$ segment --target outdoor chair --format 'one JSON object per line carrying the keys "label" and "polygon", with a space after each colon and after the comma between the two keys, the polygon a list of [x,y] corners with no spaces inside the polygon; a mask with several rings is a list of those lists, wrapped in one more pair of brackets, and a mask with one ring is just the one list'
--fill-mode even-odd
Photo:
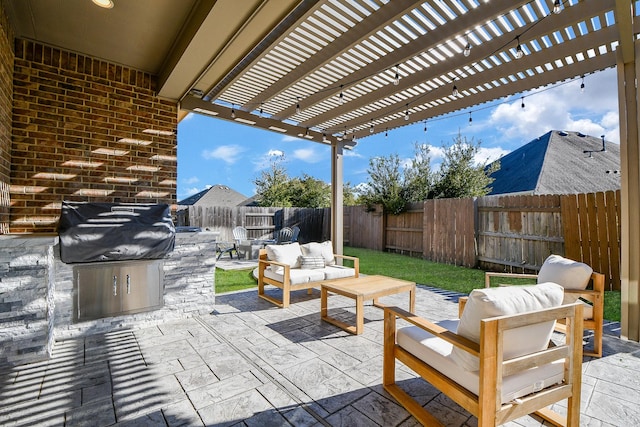
{"label": "outdoor chair", "polygon": [[280,229],[277,235],[276,244],[287,244],[292,243],[293,230],[291,228],[287,227],[282,227],[284,228]]}
{"label": "outdoor chair", "polygon": [[233,229],[233,234],[236,253],[239,258],[247,259],[251,256],[252,248],[251,240],[247,238],[247,231],[243,226],[238,226]]}
{"label": "outdoor chair", "polygon": [[[435,323],[396,307],[385,307],[384,319],[383,387],[423,425],[438,426],[444,425],[405,391],[395,379],[395,363],[397,359],[478,419],[477,425],[481,427],[500,425],[529,414],[534,413],[557,426],[579,426],[582,358],[582,304],[561,305],[563,294],[562,286],[552,283],[536,285],[473,290],[466,301],[459,320],[447,320]],[[550,342],[556,320],[563,320],[569,327],[564,343]],[[566,399],[567,416],[564,417],[546,407]],[[397,318],[409,325],[398,329]]]}
{"label": "outdoor chair", "polygon": [[[528,278],[537,279],[537,283],[552,282],[559,284],[564,288],[564,304],[578,301],[582,301],[584,314],[583,323],[584,329],[593,331],[593,351],[584,350],[584,356],[601,357],[603,349],[602,345],[604,309],[604,275],[593,271],[591,267],[586,264],[565,258],[558,255],[550,255],[543,264],[538,274],[503,273],[485,272],[485,287],[491,287],[491,278]],[[564,326],[560,322],[555,328],[559,331],[564,331]],[[505,286],[509,284],[499,283],[498,286]]]}
{"label": "outdoor chair", "polygon": [[292,229],[293,233],[291,238],[291,242],[297,242],[299,237],[300,229],[298,226],[293,226]]}

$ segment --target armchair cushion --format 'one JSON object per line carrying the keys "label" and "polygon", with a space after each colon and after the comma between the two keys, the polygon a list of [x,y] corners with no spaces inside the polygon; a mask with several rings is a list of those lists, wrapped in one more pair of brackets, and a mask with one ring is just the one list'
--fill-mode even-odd
{"label": "armchair cushion", "polygon": [[334,265],[335,261],[333,251],[333,247],[331,241],[326,241],[321,243],[316,242],[312,242],[301,245],[300,247],[303,256],[323,257],[326,265]]}
{"label": "armchair cushion", "polygon": [[[452,344],[431,334],[423,329],[415,326],[398,329],[397,336],[398,345],[476,395],[479,395],[479,371],[468,372],[461,369],[451,356],[454,349]],[[531,393],[539,389],[548,387],[563,380],[564,361],[560,361],[536,367],[504,378],[501,391],[502,395],[498,398],[504,403]],[[443,320],[436,324],[456,333],[458,326],[458,320]]]}
{"label": "armchair cushion", "polygon": [[[505,315],[512,315],[561,305],[564,292],[560,285],[553,283],[542,283],[537,285],[476,289],[471,292],[462,314],[458,328],[457,333],[462,336],[478,343],[480,338],[480,324],[482,319]],[[547,347],[556,322],[545,322],[506,331],[504,343],[504,356],[505,360],[538,351]],[[458,365],[468,371],[476,371],[480,368],[478,358],[459,348],[453,348],[451,357]]]}
{"label": "armchair cushion", "polygon": [[[551,282],[556,283],[567,289],[574,289],[583,290],[587,287],[593,271],[589,265],[556,255],[550,255],[544,262],[539,272],[537,281],[540,283]],[[564,298],[563,304],[568,304],[576,302],[580,295],[566,294]]]}
{"label": "armchair cushion", "polygon": [[[287,264],[292,268],[296,268],[300,267],[300,258],[302,254],[299,244],[297,242],[287,245],[267,245],[266,248],[268,261],[269,260]],[[284,268],[278,265],[274,272],[282,274]]]}

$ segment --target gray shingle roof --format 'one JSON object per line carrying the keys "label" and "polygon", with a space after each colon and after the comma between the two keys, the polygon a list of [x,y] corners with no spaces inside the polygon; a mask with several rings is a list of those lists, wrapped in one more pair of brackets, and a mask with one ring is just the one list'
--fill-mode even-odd
{"label": "gray shingle roof", "polygon": [[234,207],[239,205],[246,201],[247,197],[229,187],[222,185],[215,185],[211,187],[178,202],[178,205],[183,206],[195,205],[202,206],[211,206]]}
{"label": "gray shingle roof", "polygon": [[[603,147],[602,138],[585,135],[578,132],[550,131],[516,150],[500,158],[501,169],[493,174],[494,181],[490,195],[511,193],[542,194],[564,194],[587,193],[620,189],[620,145],[608,142],[605,146],[607,151],[601,151]],[[593,151],[587,154],[583,151]]]}

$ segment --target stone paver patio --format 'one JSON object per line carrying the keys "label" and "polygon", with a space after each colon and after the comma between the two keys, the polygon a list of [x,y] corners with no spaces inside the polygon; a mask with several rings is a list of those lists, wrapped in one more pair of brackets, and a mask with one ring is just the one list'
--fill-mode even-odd
{"label": "stone paver patio", "polygon": [[[290,309],[280,309],[258,298],[256,289],[218,296],[211,314],[146,329],[116,332],[56,343],[53,357],[50,361],[20,366],[0,373],[0,426],[36,425],[41,426],[200,426],[413,426],[419,424],[384,391],[381,385],[382,353],[382,310],[368,305],[365,309],[365,333],[354,336],[320,320],[319,290],[309,296],[303,291],[294,293]],[[584,360],[581,426],[640,426],[640,345],[616,339],[616,324],[608,324],[604,342],[605,358]],[[397,374],[407,388],[448,426],[476,426],[476,419],[406,369]],[[416,303],[417,313],[432,320],[456,317],[458,295],[418,285]],[[351,300],[332,296],[332,314],[353,321],[354,311]],[[383,298],[381,302],[407,308],[406,294]],[[537,426],[543,424],[533,417],[525,417],[509,425]]]}

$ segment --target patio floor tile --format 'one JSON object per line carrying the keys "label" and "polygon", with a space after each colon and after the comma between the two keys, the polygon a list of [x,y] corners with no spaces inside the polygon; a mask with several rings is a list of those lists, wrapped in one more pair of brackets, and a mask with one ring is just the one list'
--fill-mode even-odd
{"label": "patio floor tile", "polygon": [[[8,426],[40,425],[145,426],[262,426],[266,425],[301,426],[386,426],[413,427],[419,425],[382,387],[382,310],[371,305],[365,306],[365,332],[357,337],[319,319],[319,293],[294,292],[291,308],[281,309],[259,298],[255,289],[217,296],[211,315],[172,321],[150,328],[120,331],[56,343],[53,356],[49,361],[18,366],[0,373],[0,424]],[[619,340],[619,325],[607,321],[604,343],[605,356],[600,359],[584,358],[581,417],[581,426],[640,425],[640,344]],[[429,409],[447,426],[474,427],[478,421],[400,363],[395,376],[404,389]],[[457,317],[457,294],[419,285],[417,289],[416,304],[418,314],[432,320]],[[356,318],[353,301],[332,296],[331,307],[336,315],[351,322]],[[536,417],[523,417],[506,426],[543,426]],[[384,303],[406,306],[406,295],[386,297]],[[560,412],[565,411],[566,401],[553,406]]]}

